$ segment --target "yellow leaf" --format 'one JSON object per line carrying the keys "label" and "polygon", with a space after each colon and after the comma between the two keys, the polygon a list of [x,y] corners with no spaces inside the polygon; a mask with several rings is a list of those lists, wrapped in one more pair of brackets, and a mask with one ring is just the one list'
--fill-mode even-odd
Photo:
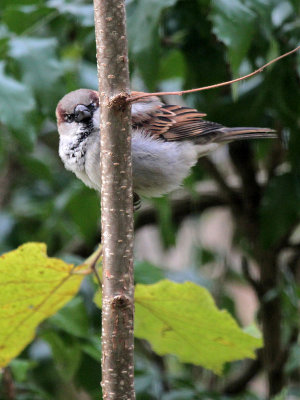
{"label": "yellow leaf", "polygon": [[[177,283],[166,280],[162,280],[156,283],[148,285],[138,283],[135,288],[135,337],[148,340],[155,352],[160,355],[173,354],[177,356],[180,361],[202,366],[213,371],[218,374],[222,373],[224,363],[242,359],[247,357],[255,359],[255,349],[262,347],[262,340],[257,329],[242,330],[228,312],[217,308],[211,295],[206,289],[191,282]],[[101,308],[101,292],[99,289],[93,301]]]}
{"label": "yellow leaf", "polygon": [[76,267],[59,259],[47,257],[46,245],[41,243],[27,243],[15,250],[0,256],[0,322],[1,326],[0,333],[0,367],[7,365],[11,359],[18,355],[34,337],[36,327],[45,319],[54,314],[77,293],[87,270],[87,265]]}
{"label": "yellow leaf", "polygon": [[259,337],[249,334],[242,330],[228,312],[224,310],[218,310],[211,295],[206,289],[191,282],[177,283],[166,280],[163,280],[151,285],[137,284],[135,292],[135,336],[149,341],[154,351],[159,355],[170,354],[176,354],[181,361],[196,364],[212,370],[216,373],[221,374],[224,363],[245,358],[255,358],[255,349],[262,346],[262,341]]}

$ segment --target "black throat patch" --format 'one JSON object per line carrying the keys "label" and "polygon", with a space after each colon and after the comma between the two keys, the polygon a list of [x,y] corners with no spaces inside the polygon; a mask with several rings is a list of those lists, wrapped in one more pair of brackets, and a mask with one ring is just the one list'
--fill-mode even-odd
{"label": "black throat patch", "polygon": [[83,142],[89,137],[93,130],[93,121],[91,120],[92,121],[88,123],[83,125],[81,130],[76,136],[76,138],[74,142],[70,147],[70,150],[74,150],[79,147],[82,142]]}

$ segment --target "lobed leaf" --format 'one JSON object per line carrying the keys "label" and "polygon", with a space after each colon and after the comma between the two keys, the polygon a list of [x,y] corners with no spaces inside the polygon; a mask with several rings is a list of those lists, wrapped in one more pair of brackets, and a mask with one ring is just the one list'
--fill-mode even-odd
{"label": "lobed leaf", "polygon": [[59,259],[47,257],[45,244],[37,243],[27,243],[15,250],[0,256],[0,319],[1,323],[0,340],[0,366],[2,367],[8,364],[10,360],[21,352],[24,348],[34,337],[36,327],[44,320],[54,314],[76,294],[84,276],[83,266],[75,267]]}
{"label": "lobed leaf", "polygon": [[[163,280],[151,285],[136,284],[135,293],[135,337],[149,341],[154,351],[159,355],[174,354],[183,362],[200,365],[221,375],[224,363],[247,358],[255,358],[255,349],[262,347],[262,340],[257,330],[250,328],[247,332],[241,329],[226,310],[218,310],[211,295],[206,289],[191,282],[177,283],[167,280]],[[95,298],[96,304],[101,307],[101,294],[99,290]]]}
{"label": "lobed leaf", "polygon": [[19,64],[24,82],[34,91],[39,95],[39,99],[43,105],[45,110],[49,109],[52,111],[51,105],[53,106],[57,101],[57,90],[56,85],[62,75],[63,70],[62,65],[57,59],[56,54],[57,41],[53,38],[23,37],[16,37],[11,40],[10,45],[10,56],[16,60]]}
{"label": "lobed leaf", "polygon": [[4,62],[0,62],[0,107],[1,111],[0,122],[10,128],[16,130],[23,130],[25,131],[28,126],[27,120],[30,112],[35,108],[35,101],[32,93],[30,89],[22,83],[9,76],[5,72],[5,66]]}
{"label": "lobed leaf", "polygon": [[137,285],[135,295],[136,314],[135,319],[135,337],[148,340],[159,355],[170,354],[176,354],[181,361],[200,365],[217,373],[221,373],[224,363],[245,358],[255,358],[254,350],[262,346],[262,340],[243,331],[225,310],[218,310],[211,295],[206,289],[191,282],[186,282],[182,284],[164,280],[152,285]]}
{"label": "lobed leaf", "polygon": [[256,17],[255,13],[240,0],[221,0],[213,2],[213,9],[211,17],[213,24],[213,30],[216,35],[228,48],[228,57],[234,76],[238,75],[238,69],[248,50],[252,41],[255,30],[255,23]]}
{"label": "lobed leaf", "polygon": [[300,210],[299,206],[300,202],[300,196],[299,177],[295,174],[288,173],[274,177],[270,182],[265,192],[260,210],[260,239],[265,248],[275,245],[281,241],[291,230],[298,222],[300,218]]}
{"label": "lobed leaf", "polygon": [[127,8],[128,44],[129,43],[129,51],[134,55],[135,63],[144,80],[149,87],[155,87],[155,77],[157,76],[157,72],[161,55],[160,50],[159,23],[164,10],[174,5],[177,0],[167,0],[163,1],[157,0],[135,0],[128,3]]}

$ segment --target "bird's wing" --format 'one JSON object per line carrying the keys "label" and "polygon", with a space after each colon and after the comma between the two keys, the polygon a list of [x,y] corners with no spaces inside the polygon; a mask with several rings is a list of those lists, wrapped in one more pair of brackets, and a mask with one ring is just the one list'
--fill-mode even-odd
{"label": "bird's wing", "polygon": [[199,143],[204,144],[212,140],[218,130],[223,127],[222,125],[215,123],[203,120],[203,118],[206,114],[201,113],[195,109],[187,107],[183,107],[176,105],[170,105],[160,104],[146,112],[137,114],[133,113],[132,118],[133,129],[143,129],[148,134],[155,138],[170,141],[195,140]]}
{"label": "bird's wing", "polygon": [[133,129],[142,129],[148,134],[155,138],[167,141],[176,141],[191,140],[198,144],[206,144],[212,142],[228,142],[226,141],[260,138],[272,138],[276,137],[273,130],[266,128],[229,128],[217,123],[203,120],[204,114],[199,112],[195,109],[173,105],[166,105],[160,102],[157,97],[147,97],[139,101],[139,106],[134,109],[138,111],[132,113],[132,121]]}
{"label": "bird's wing", "polygon": [[[195,109],[174,105],[167,105],[162,103],[159,98],[155,96],[151,96],[140,99],[132,103],[132,121],[133,129],[143,129],[145,133],[155,138],[167,141],[173,141],[194,140],[195,143],[204,144],[210,142],[221,135],[220,129],[224,127],[217,123],[203,120],[203,117],[207,115]],[[132,92],[132,96],[138,96],[142,94],[141,92]]]}

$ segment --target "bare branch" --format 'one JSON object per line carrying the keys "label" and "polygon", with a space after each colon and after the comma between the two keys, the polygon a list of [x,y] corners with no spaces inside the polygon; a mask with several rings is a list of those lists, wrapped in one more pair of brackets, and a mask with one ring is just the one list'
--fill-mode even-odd
{"label": "bare branch", "polygon": [[5,399],[10,400],[14,400],[16,397],[16,392],[14,383],[10,368],[8,367],[7,367],[3,369],[2,380],[2,391],[5,398]]}
{"label": "bare branch", "polygon": [[263,295],[262,290],[262,288],[260,282],[253,277],[250,271],[248,261],[246,257],[243,257],[242,260],[242,268],[243,274],[245,278],[250,284],[256,293],[257,297],[261,300]]}
{"label": "bare branch", "polygon": [[125,5],[123,0],[94,0],[98,75],[99,82],[101,141],[101,212],[103,255],[103,289],[102,312],[102,387],[104,400],[135,399],[134,386],[133,337],[134,301],[133,270],[133,215],[132,192],[131,144],[130,123],[130,105],[126,100],[129,94],[129,81],[125,13]]}
{"label": "bare branch", "polygon": [[[193,214],[197,214],[201,213],[210,208],[215,207],[219,207],[228,205],[228,201],[222,196],[217,192],[209,194],[207,193],[200,194],[199,198],[193,200],[190,196],[179,199],[173,200],[171,201],[171,205],[172,221],[178,225],[181,223],[184,218]],[[150,208],[140,209],[136,215],[135,230],[137,230],[145,226],[150,224],[154,224],[158,223],[158,216],[155,209],[148,207]]]}
{"label": "bare branch", "polygon": [[233,380],[229,381],[223,389],[222,392],[227,395],[232,395],[241,393],[246,388],[249,383],[260,371],[262,367],[262,364],[259,355],[259,351],[257,355],[258,358],[255,360],[250,360],[244,370]]}
{"label": "bare branch", "polygon": [[191,89],[182,91],[168,92],[141,93],[137,96],[132,96],[127,100],[131,102],[135,101],[151,96],[179,95],[198,92],[206,90],[214,89],[220,87],[226,86],[240,81],[245,80],[259,73],[263,72],[263,70],[272,64],[296,52],[300,49],[300,45],[294,49],[270,61],[262,66],[256,70],[244,76],[228,81],[199,88]]}
{"label": "bare branch", "polygon": [[0,178],[0,209],[5,206],[9,200],[11,187],[12,186],[14,174],[16,174],[16,170],[20,170],[19,165],[18,165],[13,161],[8,161],[8,162],[5,168],[1,171]]}
{"label": "bare branch", "polygon": [[231,205],[236,205],[241,202],[240,201],[239,196],[235,189],[230,186],[227,182],[225,177],[220,171],[215,164],[209,157],[203,157],[198,160],[198,164],[205,168],[206,170],[209,174],[217,183],[224,196],[233,204]]}

